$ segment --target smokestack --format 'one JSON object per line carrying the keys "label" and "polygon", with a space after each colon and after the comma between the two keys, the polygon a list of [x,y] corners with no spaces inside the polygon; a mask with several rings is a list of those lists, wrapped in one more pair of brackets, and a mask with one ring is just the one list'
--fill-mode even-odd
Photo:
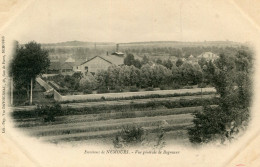
{"label": "smokestack", "polygon": [[116,52],[120,51],[119,50],[119,44],[116,44]]}

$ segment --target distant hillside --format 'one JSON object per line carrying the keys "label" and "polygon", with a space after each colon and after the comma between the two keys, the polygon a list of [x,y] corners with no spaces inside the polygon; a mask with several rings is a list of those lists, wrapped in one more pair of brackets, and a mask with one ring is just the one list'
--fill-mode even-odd
{"label": "distant hillside", "polygon": [[[194,42],[189,42],[171,41],[146,41],[142,42],[135,42],[123,43],[119,43],[121,47],[141,47],[145,46],[150,47],[195,47],[201,46],[202,47],[212,46],[223,47],[229,46],[234,47],[240,46],[245,44],[243,44],[238,42],[228,41],[214,41]],[[112,42],[94,42],[74,41],[65,41],[67,42],[53,43],[43,43],[42,46],[47,47],[94,47],[95,45],[98,46],[111,47],[109,46],[115,47],[116,43]]]}
{"label": "distant hillside", "polygon": [[57,43],[42,43],[42,46],[60,46],[60,47],[64,46],[65,48],[65,46],[76,47],[81,47],[94,46],[95,44],[98,45],[115,45],[115,43],[109,42],[90,42],[78,41],[74,40],[76,41],[69,41]]}
{"label": "distant hillside", "polygon": [[147,42],[134,42],[124,43],[120,43],[121,46],[138,46],[136,45],[143,46],[151,46],[168,47],[189,47],[196,46],[194,47],[201,46],[217,46],[221,47],[232,46],[239,46],[243,45],[242,43],[230,41],[213,41],[195,42],[189,42],[171,41],[149,41]]}

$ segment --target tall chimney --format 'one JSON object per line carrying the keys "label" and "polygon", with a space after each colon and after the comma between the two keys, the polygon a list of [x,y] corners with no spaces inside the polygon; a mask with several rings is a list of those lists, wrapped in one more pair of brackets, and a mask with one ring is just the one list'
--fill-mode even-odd
{"label": "tall chimney", "polygon": [[116,52],[120,51],[119,50],[119,44],[116,44]]}

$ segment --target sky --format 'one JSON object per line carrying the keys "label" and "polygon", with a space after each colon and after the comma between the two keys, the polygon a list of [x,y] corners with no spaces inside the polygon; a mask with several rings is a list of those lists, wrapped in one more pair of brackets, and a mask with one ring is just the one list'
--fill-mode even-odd
{"label": "sky", "polygon": [[34,1],[22,12],[13,20],[6,30],[6,34],[22,43],[25,43],[33,40],[42,43],[52,43],[77,40],[79,41],[100,42],[119,42],[162,41],[205,41],[227,40],[241,42],[249,41],[254,35],[257,30],[243,14],[231,3],[225,0],[130,0],[83,0],[55,0],[44,0],[40,1]]}

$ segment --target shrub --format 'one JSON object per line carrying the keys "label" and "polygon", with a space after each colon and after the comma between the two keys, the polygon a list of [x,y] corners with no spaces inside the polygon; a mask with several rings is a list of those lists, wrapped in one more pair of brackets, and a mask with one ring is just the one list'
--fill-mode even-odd
{"label": "shrub", "polygon": [[220,140],[222,144],[223,143],[227,140],[231,141],[230,140],[241,131],[245,129],[248,123],[249,119],[249,110],[247,109],[237,109],[239,108],[228,110],[230,111],[224,110],[219,106],[218,107],[204,106],[203,111],[199,112],[198,111],[193,114],[195,118],[193,121],[194,125],[194,126],[188,129],[189,138],[190,142],[198,144],[205,143],[207,143],[216,140]]}
{"label": "shrub", "polygon": [[[152,101],[145,103],[134,103],[118,105],[108,105],[90,106],[82,108],[73,108],[65,107],[61,108],[59,104],[56,108],[57,109],[50,109],[54,114],[55,112],[54,116],[72,115],[81,114],[95,114],[104,112],[108,110],[119,111],[131,110],[136,109],[142,110],[146,108],[150,108],[152,109],[161,107],[172,108],[187,107],[196,106],[211,105],[218,104],[218,98],[210,98],[206,99],[204,98],[202,99],[198,99],[188,100],[184,99],[177,101],[166,100],[164,101]],[[15,119],[26,118],[35,118],[39,116],[43,116],[44,111],[43,113],[40,108],[35,109],[37,110],[25,111],[14,111],[13,110],[12,115]]]}
{"label": "shrub", "polygon": [[124,127],[121,132],[118,133],[113,141],[115,147],[118,148],[125,146],[123,145],[126,144],[134,144],[141,143],[143,140],[144,131],[143,128],[139,127],[134,127],[136,126],[131,127],[127,126],[128,127]]}
{"label": "shrub", "polygon": [[198,88],[204,88],[208,85],[204,82],[199,84],[198,83]]}
{"label": "shrub", "polygon": [[115,92],[123,92],[123,87],[119,86],[116,86],[115,88]]}
{"label": "shrub", "polygon": [[153,87],[149,87],[144,90],[146,91],[153,91],[155,89]]}
{"label": "shrub", "polygon": [[221,134],[224,131],[225,127],[225,120],[224,120],[226,117],[223,112],[221,112],[219,107],[217,108],[204,107],[203,111],[201,112],[195,112],[194,114],[195,118],[192,122],[196,125],[195,126],[188,129],[189,138],[190,142],[195,143],[206,143],[210,141],[215,138],[217,134]]}
{"label": "shrub", "polygon": [[92,90],[90,89],[86,89],[82,92],[85,94],[92,94]]}
{"label": "shrub", "polygon": [[193,86],[184,86],[183,89],[193,89]]}
{"label": "shrub", "polygon": [[160,90],[168,90],[170,88],[166,85],[160,85],[159,89],[160,87]]}
{"label": "shrub", "polygon": [[54,122],[55,120],[55,116],[57,115],[61,115],[62,113],[62,109],[60,105],[61,104],[55,104],[51,106],[45,105],[47,106],[37,106],[37,108],[35,112],[38,117],[42,117],[44,122]]}
{"label": "shrub", "polygon": [[138,92],[140,90],[135,86],[131,86],[129,89],[130,92]]}
{"label": "shrub", "polygon": [[109,90],[105,87],[100,87],[97,91],[97,93],[101,94],[102,93],[109,93]]}
{"label": "shrub", "polygon": [[171,89],[181,89],[181,85],[177,84],[178,83],[173,83],[171,87],[173,88]]}

